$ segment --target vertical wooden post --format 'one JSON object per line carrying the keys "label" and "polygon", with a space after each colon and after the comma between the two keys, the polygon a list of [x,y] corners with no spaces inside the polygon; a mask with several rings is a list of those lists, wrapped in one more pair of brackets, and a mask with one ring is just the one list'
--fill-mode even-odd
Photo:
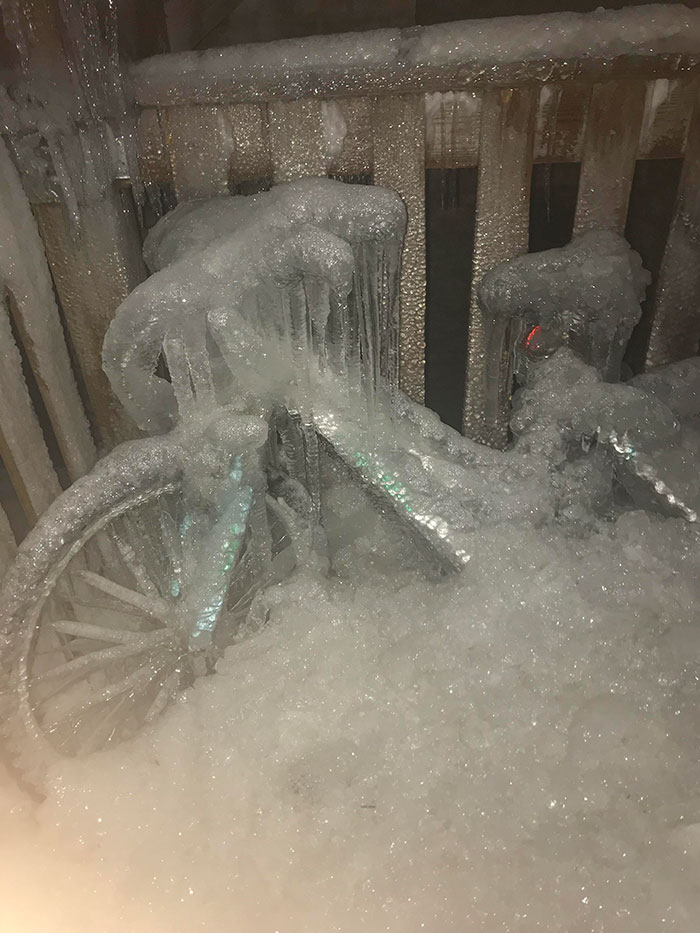
{"label": "vertical wooden post", "polygon": [[641,130],[646,90],[645,84],[640,81],[611,81],[593,86],[588,112],[574,230],[575,234],[594,229],[607,229],[620,234],[624,231]]}
{"label": "vertical wooden post", "polygon": [[169,108],[163,112],[166,137],[171,160],[174,186],[178,201],[209,197],[228,193],[229,170],[233,146],[232,129],[226,108],[210,106],[183,106]]}
{"label": "vertical wooden post", "polygon": [[[508,415],[510,387],[505,384],[508,363],[506,353],[501,360],[497,386],[487,380],[487,347],[488,329],[482,315],[477,296],[478,285],[484,274],[498,264],[526,252],[528,247],[530,185],[534,118],[537,100],[535,88],[519,89],[492,89],[486,93],[482,108],[481,136],[478,179],[477,210],[471,294],[469,310],[468,356],[463,424],[463,433],[481,442],[500,447],[505,446],[508,434]],[[486,412],[488,393],[499,393],[494,402],[499,410],[497,418],[488,418]]]}
{"label": "vertical wooden post", "polygon": [[233,150],[231,158],[230,181],[235,184],[272,178],[272,168],[270,152],[267,112],[265,105],[253,104],[239,104],[229,108],[230,119],[233,137]]}
{"label": "vertical wooden post", "polygon": [[28,520],[32,525],[62,490],[49,456],[42,431],[32,405],[22,370],[21,356],[12,335],[9,312],[6,299],[0,302],[0,345],[4,359],[0,371],[0,454]]}
{"label": "vertical wooden post", "polygon": [[268,105],[270,146],[273,164],[274,182],[281,183],[304,177],[325,176],[327,169],[321,102],[313,99],[284,102],[279,100]]}
{"label": "vertical wooden post", "polygon": [[0,286],[6,290],[12,315],[27,356],[70,478],[77,479],[91,468],[95,460],[95,448],[71,367],[45,254],[32,212],[4,142],[0,139],[0,221],[3,233],[0,243]]}
{"label": "vertical wooden post", "polygon": [[403,95],[394,97],[378,98],[373,115],[374,164],[374,183],[396,191],[404,201],[408,214],[408,223],[403,252],[400,294],[400,322],[399,381],[401,389],[415,401],[423,403],[425,396],[425,306],[426,284],[425,203],[425,162],[424,99],[422,95]]}
{"label": "vertical wooden post", "polygon": [[4,509],[0,506],[0,584],[1,586],[5,572],[12,561],[16,551],[16,542]]}

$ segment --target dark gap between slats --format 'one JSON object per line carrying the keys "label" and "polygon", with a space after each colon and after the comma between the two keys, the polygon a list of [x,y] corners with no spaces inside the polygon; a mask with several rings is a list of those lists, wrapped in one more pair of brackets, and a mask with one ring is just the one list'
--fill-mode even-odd
{"label": "dark gap between slats", "polygon": [[682,165],[682,159],[654,159],[638,161],[636,165],[629,205],[625,236],[632,247],[641,255],[644,267],[652,274],[652,281],[642,306],[642,318],[632,334],[624,361],[634,374],[643,371],[651,330],[654,293],[673,214]]}
{"label": "dark gap between slats", "polygon": [[531,185],[529,240],[529,252],[538,252],[564,246],[570,242],[572,236],[578,192],[580,172],[580,163],[542,163],[533,166]]}
{"label": "dark gap between slats", "polygon": [[461,425],[467,356],[468,315],[472,270],[477,182],[477,168],[426,169],[426,242],[427,276],[426,325],[426,403],[448,424],[458,429]]}
{"label": "dark gap between slats", "polygon": [[30,524],[18,495],[13,485],[8,470],[0,457],[0,502],[8,520],[11,529],[17,542],[21,542],[30,530]]}

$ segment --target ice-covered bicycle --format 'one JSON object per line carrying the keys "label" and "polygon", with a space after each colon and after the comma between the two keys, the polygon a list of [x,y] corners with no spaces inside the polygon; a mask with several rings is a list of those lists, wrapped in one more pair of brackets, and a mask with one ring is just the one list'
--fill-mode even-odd
{"label": "ice-covered bicycle", "polygon": [[[512,520],[513,503],[492,490],[521,487],[520,507],[536,516],[542,504],[530,505],[531,461],[519,476],[517,458],[468,442],[397,391],[397,295],[405,212],[401,200],[386,190],[316,179],[278,187],[254,198],[227,197],[181,206],[161,221],[148,237],[144,253],[154,274],[121,305],[105,340],[103,363],[118,399],[147,437],[120,445],[54,503],[22,545],[0,595],[0,666],[4,680],[5,730],[25,772],[38,773],[59,756],[84,754],[134,734],[157,717],[183,688],[213,668],[222,649],[265,622],[268,589],[302,565],[324,566],[327,489],[349,479],[412,540],[423,568],[438,575],[466,565],[476,532],[486,524]],[[541,335],[574,348],[602,372],[618,359],[644,288],[626,245],[602,238],[507,265],[483,282],[482,308],[494,335],[490,375],[495,403],[510,388],[503,381],[504,339],[516,341],[515,366],[523,370],[523,351],[541,357]],[[587,270],[600,254],[615,266],[609,302],[603,304]],[[565,465],[541,457],[542,469],[555,475],[555,495]],[[553,457],[569,456],[554,442]]]}
{"label": "ice-covered bicycle", "polygon": [[81,755],[130,735],[155,718],[184,686],[211,669],[222,648],[265,620],[264,591],[304,560],[324,561],[322,522],[324,471],[344,470],[403,522],[438,570],[461,565],[464,556],[427,490],[409,492],[390,456],[379,455],[372,439],[391,431],[397,402],[397,286],[406,210],[398,197],[381,189],[316,180],[280,187],[252,198],[228,198],[180,207],[155,227],[144,250],[154,274],[121,305],[106,338],[103,366],[126,410],[149,437],[120,445],[58,499],[24,543],[6,580],[0,618],[10,740],[23,757],[24,770],[42,769],[58,755]]}

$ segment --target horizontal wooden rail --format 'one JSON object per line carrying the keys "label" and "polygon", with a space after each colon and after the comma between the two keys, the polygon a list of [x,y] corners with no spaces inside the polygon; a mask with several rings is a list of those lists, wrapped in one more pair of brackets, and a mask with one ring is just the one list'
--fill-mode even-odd
{"label": "horizontal wooden rail", "polygon": [[167,106],[177,104],[243,103],[267,100],[376,95],[471,88],[495,85],[507,86],[575,78],[590,81],[624,77],[671,78],[700,68],[700,13],[679,5],[659,5],[585,14],[568,13],[468,21],[430,26],[325,36],[158,56],[141,61],[131,67],[131,80],[136,101],[140,106]]}

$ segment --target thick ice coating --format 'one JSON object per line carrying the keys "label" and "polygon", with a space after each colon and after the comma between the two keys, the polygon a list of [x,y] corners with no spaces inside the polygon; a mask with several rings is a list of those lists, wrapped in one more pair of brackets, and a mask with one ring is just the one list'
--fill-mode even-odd
{"label": "thick ice coating", "polygon": [[330,36],[316,36],[257,44],[235,44],[228,48],[186,52],[150,58],[134,64],[130,70],[138,104],[149,106],[196,102],[267,99],[280,96],[319,97],[392,89],[405,94],[412,83],[420,89],[426,77],[438,86],[465,86],[486,74],[507,77],[551,79],[553,66],[575,77],[580,59],[612,60],[621,56],[696,55],[700,30],[699,13],[680,4],[655,4],[642,9],[602,10],[586,14],[564,12],[542,16],[504,17],[438,24],[420,28],[386,29]]}
{"label": "thick ice coating", "polygon": [[533,339],[553,348],[567,344],[584,360],[594,366],[607,381],[619,380],[622,357],[633,329],[641,314],[640,305],[651,277],[642,267],[641,260],[623,238],[607,231],[593,231],[574,238],[566,247],[519,257],[492,270],[484,276],[479,286],[479,304],[490,325],[497,325],[502,321],[525,321],[529,329],[539,328]]}
{"label": "thick ice coating", "polygon": [[[304,400],[303,382],[327,361],[339,374],[347,373],[351,385],[362,381],[370,392],[382,376],[390,386],[396,384],[396,282],[406,211],[397,195],[379,188],[345,185],[322,178],[291,183],[252,197],[227,197],[180,207],[158,224],[146,243],[145,254],[151,268],[158,270],[122,303],[105,339],[103,365],[121,402],[140,427],[152,433],[165,430],[174,423],[176,411],[215,393],[217,372],[213,372],[207,345],[217,345],[222,364],[235,383],[227,392],[250,405],[255,400],[284,398],[300,405]],[[162,352],[173,382],[154,374]]]}

